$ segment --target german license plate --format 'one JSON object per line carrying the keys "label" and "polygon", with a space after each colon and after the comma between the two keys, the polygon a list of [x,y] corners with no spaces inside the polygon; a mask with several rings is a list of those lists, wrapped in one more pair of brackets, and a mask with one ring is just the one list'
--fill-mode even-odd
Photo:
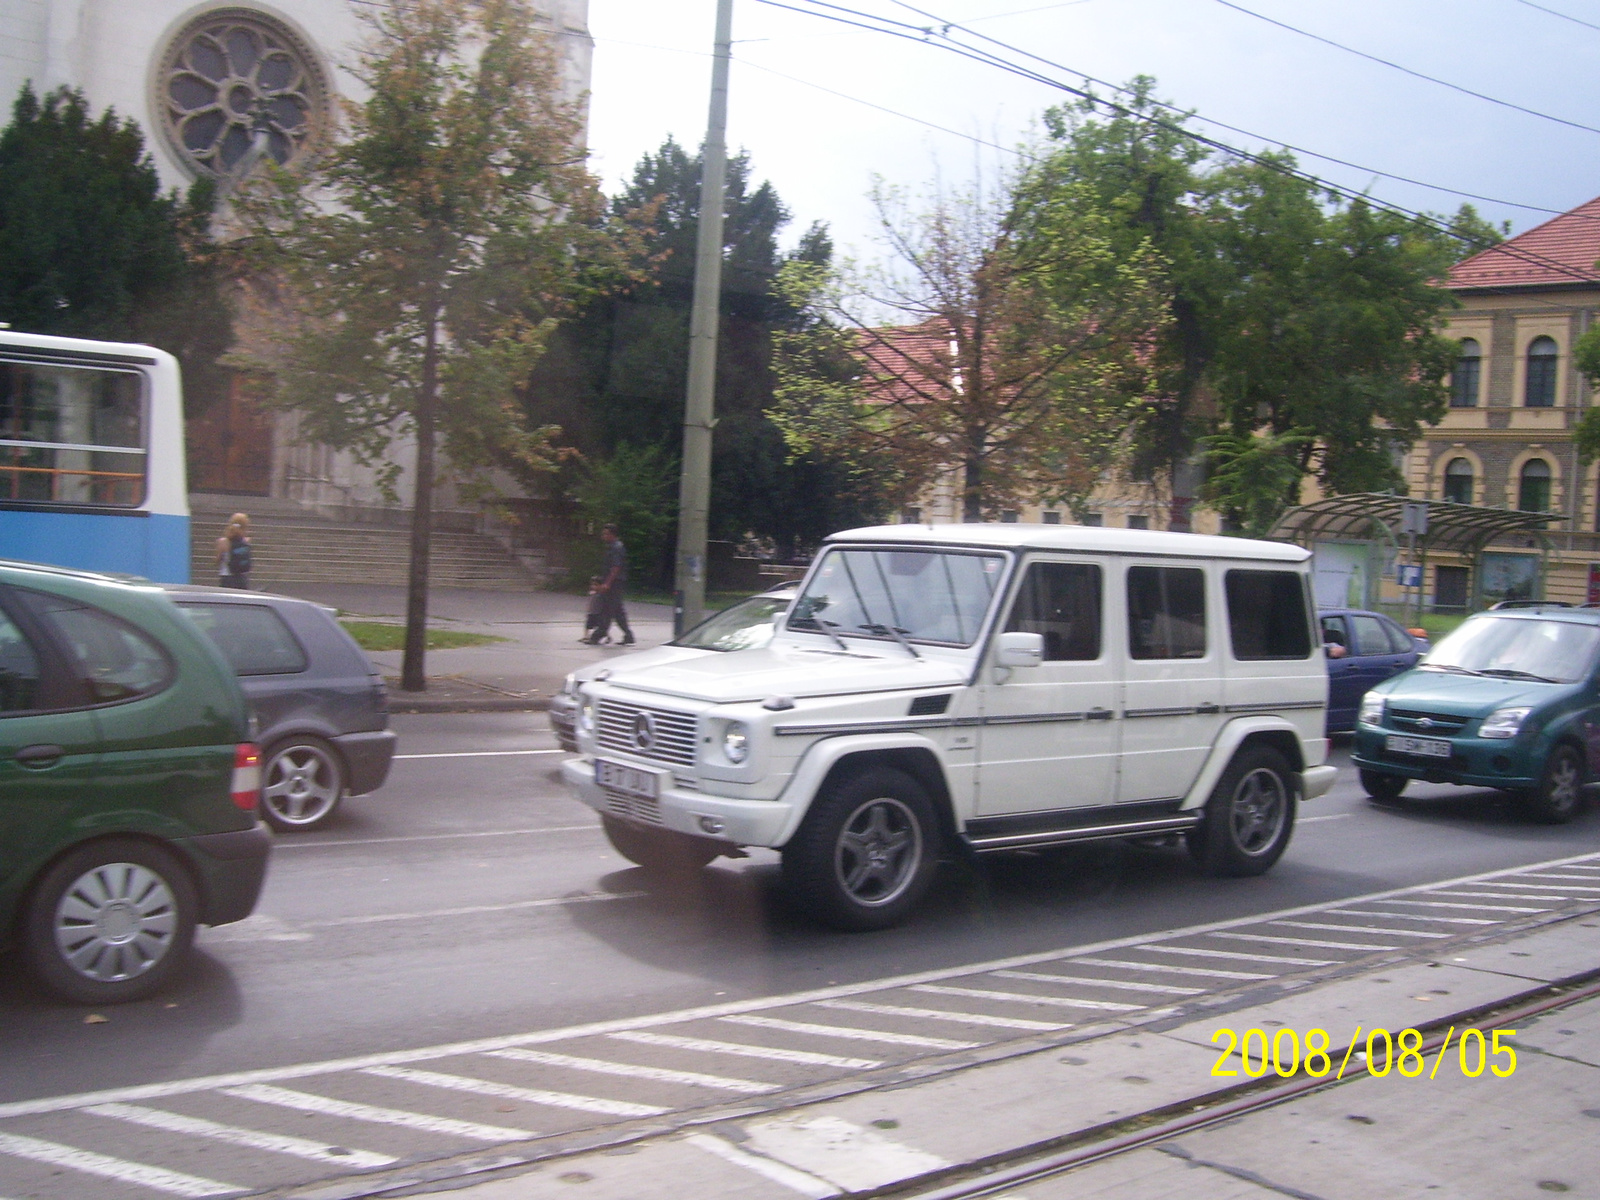
{"label": "german license plate", "polygon": [[601,786],[643,798],[655,800],[659,798],[660,773],[602,759],[597,759],[595,764],[596,780]]}
{"label": "german license plate", "polygon": [[1426,757],[1449,758],[1452,753],[1451,743],[1445,739],[1422,738],[1398,735],[1388,735],[1386,741],[1387,750],[1393,752]]}

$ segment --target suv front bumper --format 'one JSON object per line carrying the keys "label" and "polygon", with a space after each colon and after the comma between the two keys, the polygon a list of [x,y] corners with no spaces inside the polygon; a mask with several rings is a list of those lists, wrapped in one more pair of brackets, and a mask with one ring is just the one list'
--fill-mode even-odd
{"label": "suv front bumper", "polygon": [[[710,838],[743,846],[777,847],[790,825],[791,805],[781,800],[754,801],[708,795],[695,790],[663,786],[653,802],[610,791],[596,782],[594,762],[589,758],[565,760],[561,765],[562,779],[580,800],[600,814],[630,821],[641,826],[666,829],[701,838]],[[663,784],[672,778],[669,774],[663,774]]]}

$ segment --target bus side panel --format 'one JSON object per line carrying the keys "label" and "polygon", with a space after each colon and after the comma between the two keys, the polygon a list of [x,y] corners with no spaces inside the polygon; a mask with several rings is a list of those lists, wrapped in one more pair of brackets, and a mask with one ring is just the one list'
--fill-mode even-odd
{"label": "bus side panel", "polygon": [[189,581],[189,517],[139,513],[119,514],[0,510],[0,557],[106,573],[122,573],[140,576],[159,582],[185,583]]}

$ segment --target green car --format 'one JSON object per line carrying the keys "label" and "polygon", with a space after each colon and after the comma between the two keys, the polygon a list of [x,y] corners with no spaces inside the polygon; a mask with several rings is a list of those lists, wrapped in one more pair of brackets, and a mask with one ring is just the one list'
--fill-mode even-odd
{"label": "green car", "polygon": [[264,877],[271,837],[256,815],[261,780],[245,702],[232,670],[207,638],[159,589],[84,573],[0,560],[0,945],[16,950],[44,988],[70,1001],[104,1003],[137,999],[157,989],[182,965],[198,924],[218,925],[243,919],[253,911]]}
{"label": "green car", "polygon": [[1380,802],[1396,802],[1411,779],[1506,790],[1520,799],[1531,818],[1550,824],[1569,822],[1583,809],[1585,787],[1600,754],[1600,610],[1542,603],[1522,604],[1475,615],[1434,646],[1415,669],[1374,686],[1362,699],[1351,753],[1366,792]]}

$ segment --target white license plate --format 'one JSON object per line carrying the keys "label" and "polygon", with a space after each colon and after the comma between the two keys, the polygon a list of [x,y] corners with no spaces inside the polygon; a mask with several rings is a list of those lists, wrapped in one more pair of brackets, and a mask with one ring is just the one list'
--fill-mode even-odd
{"label": "white license plate", "polygon": [[660,773],[634,767],[597,758],[595,765],[596,780],[602,786],[647,799],[659,799]]}
{"label": "white license plate", "polygon": [[1452,745],[1448,740],[1394,735],[1388,735],[1386,741],[1387,750],[1394,752],[1427,757],[1448,758],[1452,755]]}

